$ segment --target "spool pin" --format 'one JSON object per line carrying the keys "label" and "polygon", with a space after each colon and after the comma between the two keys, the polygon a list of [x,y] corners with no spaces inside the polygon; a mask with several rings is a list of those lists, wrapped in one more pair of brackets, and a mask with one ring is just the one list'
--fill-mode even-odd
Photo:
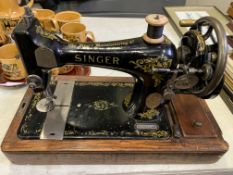
{"label": "spool pin", "polygon": [[154,44],[158,44],[163,42],[164,40],[163,32],[164,26],[168,21],[167,17],[163,15],[157,14],[149,14],[151,15],[147,15],[145,19],[148,24],[147,33],[146,32],[143,36],[143,38],[147,43]]}

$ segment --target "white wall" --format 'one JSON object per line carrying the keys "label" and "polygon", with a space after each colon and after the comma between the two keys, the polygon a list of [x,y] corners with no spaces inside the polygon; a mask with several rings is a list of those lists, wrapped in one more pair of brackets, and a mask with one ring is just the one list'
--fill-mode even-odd
{"label": "white wall", "polygon": [[187,6],[191,5],[195,5],[193,6],[198,5],[198,6],[205,5],[213,5],[217,7],[219,9],[224,13],[226,14],[227,10],[230,5],[230,4],[233,0],[186,0],[186,4]]}

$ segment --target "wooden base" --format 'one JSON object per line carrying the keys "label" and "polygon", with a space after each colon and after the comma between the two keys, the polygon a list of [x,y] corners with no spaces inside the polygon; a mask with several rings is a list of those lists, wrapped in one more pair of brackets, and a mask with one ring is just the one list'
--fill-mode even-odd
{"label": "wooden base", "polygon": [[[8,157],[14,161],[18,161],[12,158],[12,153],[22,153],[26,156],[26,153],[50,153],[54,154],[61,153],[67,153],[71,155],[74,153],[78,154],[100,153],[104,154],[109,153],[155,153],[161,155],[158,157],[166,157],[176,162],[179,159],[171,159],[172,155],[183,157],[184,160],[187,161],[187,155],[191,155],[191,157],[199,157],[194,159],[200,162],[200,158],[206,154],[210,156],[212,161],[217,159],[222,154],[228,150],[228,144],[223,140],[221,132],[213,116],[204,100],[202,100],[191,95],[176,95],[168,107],[168,114],[170,119],[170,123],[173,130],[174,136],[166,140],[162,140],[118,139],[90,139],[64,140],[60,141],[56,140],[22,140],[17,137],[17,131],[24,114],[29,104],[28,103],[32,97],[32,91],[28,89],[13,120],[3,141],[1,147],[3,152],[7,153]],[[74,78],[80,81],[112,81],[121,82],[123,81],[128,82],[133,80],[126,78],[116,78],[76,77]],[[61,79],[66,77],[60,76]],[[61,160],[66,161],[63,157]],[[22,160],[18,159],[21,164]],[[203,159],[207,162],[206,158]]]}

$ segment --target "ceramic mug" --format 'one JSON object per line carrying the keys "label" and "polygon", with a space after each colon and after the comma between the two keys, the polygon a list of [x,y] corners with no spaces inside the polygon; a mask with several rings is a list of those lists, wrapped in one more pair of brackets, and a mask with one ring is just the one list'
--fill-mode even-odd
{"label": "ceramic mug", "polygon": [[33,10],[33,12],[35,16],[39,21],[43,29],[48,30],[46,31],[54,32],[59,31],[59,27],[55,19],[54,20],[55,13],[54,11],[47,9],[37,9]]}
{"label": "ceramic mug", "polygon": [[74,69],[74,65],[63,65],[65,66],[54,68],[52,70],[52,75],[67,74],[73,70]]}
{"label": "ceramic mug", "polygon": [[8,43],[9,43],[10,39],[5,33],[0,31],[0,46],[4,45]]}
{"label": "ceramic mug", "polygon": [[81,14],[77,12],[73,11],[63,11],[58,13],[57,13],[54,18],[58,24],[59,28],[60,28],[65,24],[71,22],[80,22],[81,18]]}
{"label": "ceramic mug", "polygon": [[[3,27],[4,27],[4,31],[8,33],[8,34],[12,32],[14,28],[22,18],[25,12],[24,7],[19,6],[17,0],[11,0],[3,1],[5,0],[0,0],[0,22]],[[31,8],[34,2],[34,0],[30,0],[30,2],[26,5],[29,6]]]}
{"label": "ceramic mug", "polygon": [[[57,24],[59,27],[60,30],[62,26],[67,23],[72,22],[80,22],[81,16],[81,14],[77,12],[73,11],[64,11],[57,13],[54,18],[56,20]],[[72,65],[67,65],[57,68],[52,69],[52,75],[65,74],[69,73],[70,72],[74,69],[74,66]]]}
{"label": "ceramic mug", "polygon": [[[14,13],[20,11],[21,9],[25,9],[23,7],[19,6],[18,1],[19,0],[11,0],[3,1],[5,0],[0,0],[0,12],[4,13],[2,12],[9,13],[7,12]],[[30,0],[26,5],[30,7],[30,9],[33,5],[34,4],[34,0]]]}
{"label": "ceramic mug", "polygon": [[95,41],[95,38],[93,33],[89,31],[86,31],[86,26],[83,24],[75,22],[69,22],[71,23],[67,23],[62,26],[61,29],[60,29],[63,36],[63,39],[68,41],[69,42],[86,42],[87,40],[88,34],[92,41]]}
{"label": "ceramic mug", "polygon": [[20,55],[15,43],[10,43],[12,44],[7,44],[1,47],[0,48],[0,61],[2,65],[2,68],[3,74],[6,79],[15,81],[17,80],[21,80],[25,78],[26,78],[27,74],[22,61],[20,57]]}
{"label": "ceramic mug", "polygon": [[8,34],[11,34],[13,30],[22,18],[24,14],[23,13],[21,14],[15,14],[10,17],[1,17],[0,19],[0,23],[2,29],[3,27],[4,32]]}

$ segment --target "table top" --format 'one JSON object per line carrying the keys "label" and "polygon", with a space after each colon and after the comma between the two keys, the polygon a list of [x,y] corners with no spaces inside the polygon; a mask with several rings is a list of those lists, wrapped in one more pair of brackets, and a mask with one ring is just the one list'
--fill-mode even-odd
{"label": "table top", "polygon": [[[0,170],[1,174],[12,174],[25,175],[33,173],[34,174],[102,174],[152,174],[162,174],[166,173],[171,174],[180,174],[185,173],[200,174],[200,170],[204,174],[218,174],[220,170],[226,174],[232,174],[233,170],[233,139],[232,135],[233,131],[233,116],[219,95],[218,97],[206,101],[221,129],[222,130],[224,139],[229,143],[229,151],[222,156],[217,162],[209,164],[176,164],[176,162],[167,164],[156,164],[149,161],[149,157],[154,155],[148,155],[148,161],[146,155],[142,156],[146,163],[137,163],[134,154],[112,154],[102,155],[101,160],[95,161],[98,163],[82,163],[82,158],[93,160],[100,157],[97,157],[89,155],[79,157],[80,161],[80,164],[70,165],[54,165],[53,160],[49,160],[50,164],[42,165],[20,165],[14,164],[9,161],[4,153],[0,151]],[[97,41],[105,41],[123,39],[141,36],[146,32],[147,24],[143,18],[104,18],[84,17],[82,21],[87,25],[87,29],[94,32]],[[27,87],[23,86],[24,87],[0,87],[0,141],[1,143],[9,126],[26,91]],[[104,76],[128,76],[130,75],[120,72],[111,70],[96,68],[92,68],[91,75]],[[165,34],[173,41],[176,46],[179,44],[179,39],[176,33],[169,23],[165,27]],[[128,164],[121,164],[118,160],[123,159],[128,160]],[[43,159],[43,156],[37,155],[33,155],[35,159]],[[111,163],[108,162],[111,158]]]}

